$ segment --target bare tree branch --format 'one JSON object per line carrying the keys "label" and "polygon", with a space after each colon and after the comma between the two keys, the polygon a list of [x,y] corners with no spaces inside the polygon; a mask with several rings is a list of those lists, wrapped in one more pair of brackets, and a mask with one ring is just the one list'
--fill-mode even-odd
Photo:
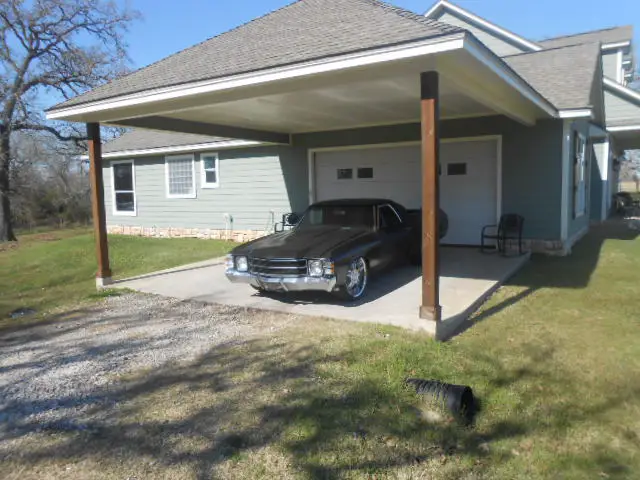
{"label": "bare tree branch", "polygon": [[139,15],[110,0],[0,0],[0,242],[12,238],[10,219],[11,138],[13,133],[27,132],[31,135],[46,135],[58,142],[68,142],[78,152],[85,148],[85,134],[64,123],[46,121],[38,101],[44,93],[65,99],[75,96],[112,79],[125,72],[128,61],[126,43],[124,39],[130,25]]}

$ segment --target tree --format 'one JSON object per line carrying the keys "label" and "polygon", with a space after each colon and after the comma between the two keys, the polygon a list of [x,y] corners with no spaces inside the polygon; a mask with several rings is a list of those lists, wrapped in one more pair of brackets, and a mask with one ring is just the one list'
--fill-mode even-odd
{"label": "tree", "polygon": [[10,191],[11,140],[16,132],[46,132],[61,141],[82,145],[86,134],[71,125],[60,122],[47,122],[39,106],[44,95],[68,99],[125,73],[128,61],[124,36],[132,22],[138,17],[137,13],[117,6],[114,2],[106,0],[1,0],[0,8],[0,242],[15,240],[11,224]]}

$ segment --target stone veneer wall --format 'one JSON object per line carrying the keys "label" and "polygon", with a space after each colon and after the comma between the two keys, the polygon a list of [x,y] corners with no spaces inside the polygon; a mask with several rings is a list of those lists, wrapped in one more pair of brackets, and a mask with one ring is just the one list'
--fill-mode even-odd
{"label": "stone veneer wall", "polygon": [[[108,234],[115,234],[162,238],[184,238],[217,239],[229,240],[241,243],[247,242],[265,236],[267,232],[255,230],[234,230],[230,232],[225,230],[215,229],[187,228],[177,228],[141,227],[113,225],[107,227]],[[569,253],[561,240],[522,239],[523,251],[530,251],[536,253],[542,253],[550,255],[565,255]],[[516,241],[510,239],[507,243],[507,248],[512,252],[517,252],[518,245]]]}
{"label": "stone veneer wall", "polygon": [[254,230],[234,230],[230,231],[217,229],[187,228],[143,227],[112,225],[107,227],[108,234],[116,234],[137,236],[161,238],[185,238],[216,239],[229,240],[241,243],[250,241],[266,235],[266,232]]}

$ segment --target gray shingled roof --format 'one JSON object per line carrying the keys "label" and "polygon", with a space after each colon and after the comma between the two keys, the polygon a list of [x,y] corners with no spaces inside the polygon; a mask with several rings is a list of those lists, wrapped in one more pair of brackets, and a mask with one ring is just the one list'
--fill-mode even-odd
{"label": "gray shingled roof", "polygon": [[633,36],[633,27],[629,25],[625,26],[615,27],[605,29],[586,32],[572,35],[557,37],[549,39],[537,41],[540,46],[546,49],[562,47],[572,45],[588,43],[613,43],[632,40]]}
{"label": "gray shingled roof", "polygon": [[117,138],[103,145],[102,149],[103,153],[110,153],[143,149],[182,146],[217,142],[229,140],[225,138],[183,133],[153,131],[153,130],[136,129],[128,132]]}
{"label": "gray shingled roof", "polygon": [[53,109],[63,108],[143,91],[216,78],[380,47],[435,37],[443,35],[464,33],[463,29],[428,19],[421,15],[375,0],[301,0],[170,56],[121,78],[57,105]]}
{"label": "gray shingled roof", "polygon": [[600,47],[598,43],[592,43],[539,51],[503,57],[504,61],[510,66],[537,91],[559,109],[571,109],[588,107],[591,103],[590,99],[591,91],[599,59],[599,51]]}

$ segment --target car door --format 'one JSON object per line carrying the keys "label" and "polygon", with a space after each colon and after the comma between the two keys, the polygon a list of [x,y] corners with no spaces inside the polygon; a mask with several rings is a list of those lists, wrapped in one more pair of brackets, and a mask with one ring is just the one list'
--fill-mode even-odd
{"label": "car door", "polygon": [[407,255],[409,244],[410,227],[402,222],[401,218],[397,211],[389,204],[385,204],[378,207],[378,231],[380,236],[381,248],[381,268],[386,268],[398,265],[403,262]]}

